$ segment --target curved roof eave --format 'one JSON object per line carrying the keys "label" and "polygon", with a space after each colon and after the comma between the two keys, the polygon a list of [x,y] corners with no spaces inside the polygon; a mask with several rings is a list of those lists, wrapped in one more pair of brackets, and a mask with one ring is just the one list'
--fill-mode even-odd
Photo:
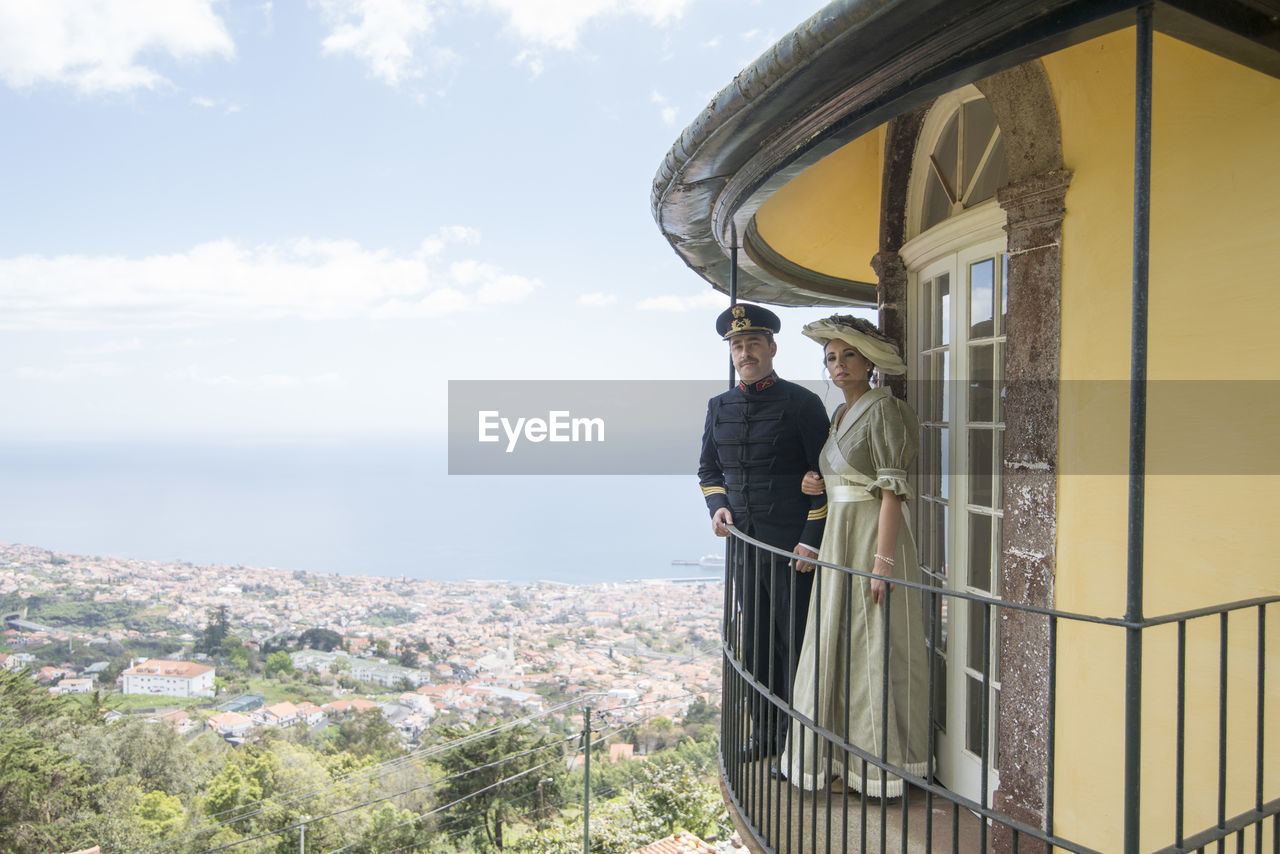
{"label": "curved roof eave", "polygon": [[[947,91],[1047,53],[1129,25],[1138,0],[997,0],[960,4],[943,0],[836,0],[808,19],[736,76],[677,138],[654,177],[650,209],[664,236],[686,263],[715,287],[727,292],[730,274],[729,245],[752,248],[744,242],[753,213],[773,189],[851,139]],[[1196,0],[1169,0],[1156,4],[1156,28],[1280,77],[1280,16],[1256,10],[1274,0],[1219,0],[1207,8]],[[784,279],[749,258],[740,258],[738,294],[756,301],[795,305],[836,304],[860,301],[870,284],[849,282],[848,297],[836,298],[819,288],[807,289],[803,278]]]}

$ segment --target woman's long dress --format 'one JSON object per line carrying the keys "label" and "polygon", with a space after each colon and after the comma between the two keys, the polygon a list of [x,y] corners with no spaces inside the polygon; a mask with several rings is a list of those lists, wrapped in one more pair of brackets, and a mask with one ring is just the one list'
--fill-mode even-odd
{"label": "woman's long dress", "polygon": [[[926,771],[928,737],[927,655],[920,591],[898,584],[890,596],[888,634],[884,624],[885,607],[871,599],[870,580],[823,567],[814,586],[793,693],[794,709],[842,739],[915,775]],[[820,560],[870,573],[874,566],[882,489],[889,489],[903,498],[903,514],[894,555],[894,578],[919,582],[920,572],[906,502],[912,495],[905,471],[917,452],[918,421],[911,408],[882,388],[865,392],[845,414],[838,408],[819,463],[828,495],[829,512],[820,549]],[[791,782],[809,789],[822,789],[831,777],[840,776],[848,789],[863,790],[863,760],[794,721],[781,763]],[[890,774],[882,787],[880,768],[866,763],[866,795],[892,798],[902,794],[902,779]],[[888,640],[887,724],[885,728],[885,645]]]}

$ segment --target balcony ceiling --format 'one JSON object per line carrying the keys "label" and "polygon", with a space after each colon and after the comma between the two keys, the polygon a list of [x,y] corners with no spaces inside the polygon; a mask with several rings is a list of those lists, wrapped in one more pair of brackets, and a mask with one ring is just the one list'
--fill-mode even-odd
{"label": "balcony ceiling", "polygon": [[[1131,25],[1138,3],[1128,0],[988,0],[962,4],[944,0],[838,0],[816,13],[735,77],[674,143],[654,178],[651,209],[663,234],[687,264],[720,291],[729,291],[731,244],[740,246],[739,297],[781,305],[875,304],[874,283],[823,275],[781,256],[760,237],[753,215],[769,196],[809,166],[889,120],[955,88],[1052,52]],[[1155,3],[1155,29],[1267,74],[1280,77],[1280,0],[1171,0]],[[859,242],[878,245],[878,235],[854,235]]]}

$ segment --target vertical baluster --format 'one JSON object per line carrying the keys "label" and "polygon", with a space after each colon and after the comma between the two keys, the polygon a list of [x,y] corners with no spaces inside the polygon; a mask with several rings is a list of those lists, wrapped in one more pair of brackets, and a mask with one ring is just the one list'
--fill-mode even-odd
{"label": "vertical baluster", "polygon": [[887,582],[882,600],[883,616],[882,642],[883,652],[882,660],[881,713],[881,744],[879,755],[881,765],[879,769],[880,789],[881,794],[879,807],[880,853],[885,854],[887,841],[887,800],[885,796],[888,788],[888,773],[883,763],[887,763],[889,690],[891,598]]}
{"label": "vertical baluster", "polygon": [[[980,803],[983,807],[988,807],[989,767],[989,727],[991,636],[990,603],[983,601],[982,606],[983,629],[982,634],[983,651],[982,666],[982,695],[980,741],[981,784]],[[980,817],[980,850],[985,852],[987,847],[987,821]]]}
{"label": "vertical baluster", "polygon": [[[936,581],[926,595],[930,605],[930,637],[928,663],[928,742],[925,779],[932,786],[934,781],[936,738],[936,728],[934,716],[936,707],[936,659],[942,601],[943,597],[936,592]],[[933,792],[931,788],[925,791],[925,851],[932,851],[933,823]],[[1052,774],[1050,774],[1050,785],[1052,785]]]}
{"label": "vertical baluster", "polygon": [[[1056,678],[1058,617],[1049,616],[1049,641],[1048,708],[1049,712],[1048,731],[1046,802],[1046,813],[1045,826],[1047,835],[1052,836],[1054,831],[1055,770],[1056,758]],[[1051,843],[1047,851],[1052,854],[1054,847]]]}
{"label": "vertical baluster", "polygon": [[1175,843],[1181,847],[1184,839],[1185,780],[1185,745],[1186,699],[1185,687],[1186,677],[1186,620],[1179,620],[1177,627],[1176,717],[1175,798]]}
{"label": "vertical baluster", "polygon": [[[1228,612],[1221,612],[1220,617],[1220,656],[1219,715],[1218,792],[1217,797],[1218,827],[1225,830],[1226,818],[1226,784],[1227,738],[1228,727],[1227,716],[1228,681]],[[1218,843],[1219,852],[1225,851],[1225,839],[1220,839]]]}
{"label": "vertical baluster", "polygon": [[[1266,618],[1266,604],[1258,606],[1257,630],[1257,687],[1256,708],[1255,809],[1261,812],[1263,804],[1264,759],[1265,683]],[[1256,850],[1261,854],[1263,824],[1259,823]]]}

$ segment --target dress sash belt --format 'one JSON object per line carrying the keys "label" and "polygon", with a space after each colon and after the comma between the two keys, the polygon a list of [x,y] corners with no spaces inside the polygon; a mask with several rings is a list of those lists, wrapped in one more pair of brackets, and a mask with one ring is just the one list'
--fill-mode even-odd
{"label": "dress sash belt", "polygon": [[853,502],[875,500],[876,496],[868,491],[867,487],[872,484],[874,480],[858,473],[851,474],[833,474],[825,477],[828,501],[832,503],[841,502]]}

